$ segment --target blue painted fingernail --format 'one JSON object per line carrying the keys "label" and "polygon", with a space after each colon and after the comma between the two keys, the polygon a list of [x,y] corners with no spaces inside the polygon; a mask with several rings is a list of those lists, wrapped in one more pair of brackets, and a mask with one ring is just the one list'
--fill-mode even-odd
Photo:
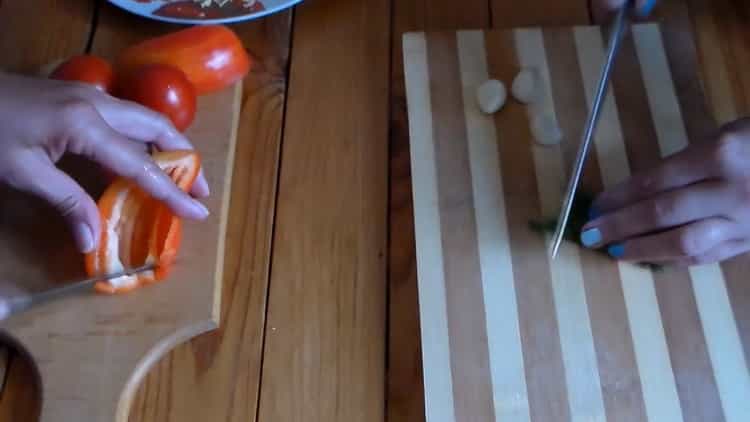
{"label": "blue painted fingernail", "polygon": [[625,255],[624,254],[624,246],[621,244],[615,244],[608,247],[608,254],[615,258],[620,258]]}
{"label": "blue painted fingernail", "polygon": [[592,205],[589,209],[588,214],[589,220],[593,220],[599,218],[602,214],[599,209],[593,206]]}
{"label": "blue painted fingernail", "polygon": [[636,13],[641,17],[645,17],[651,14],[651,13],[655,7],[656,6],[657,0],[646,0],[642,5],[641,7],[637,8]]}
{"label": "blue painted fingernail", "polygon": [[581,241],[584,246],[588,247],[592,247],[600,243],[602,239],[601,233],[599,229],[593,228],[594,229],[589,229],[581,233]]}

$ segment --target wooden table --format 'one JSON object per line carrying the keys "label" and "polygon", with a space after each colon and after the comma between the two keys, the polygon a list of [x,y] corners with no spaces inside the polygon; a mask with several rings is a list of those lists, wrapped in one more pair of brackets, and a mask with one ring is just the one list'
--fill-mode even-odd
{"label": "wooden table", "polygon": [[[424,420],[408,137],[401,53],[401,34],[408,30],[507,27],[544,24],[578,24],[590,22],[586,0],[462,0],[310,0],[296,9],[234,27],[258,63],[245,84],[230,215],[221,329],[185,344],[163,358],[144,381],[131,411],[131,421],[410,421]],[[99,0],[0,1],[0,66],[15,71],[29,71],[50,60],[89,50],[110,57],[124,45],[175,27],[137,19]],[[750,98],[750,52],[747,48],[750,6],[735,0],[665,0],[655,16],[673,31],[694,33],[700,51],[705,87],[717,118],[723,121],[748,113]],[[21,356],[12,352],[8,355],[5,387],[0,398],[0,421],[33,421],[40,405],[33,370]],[[750,308],[737,319],[750,321]]]}

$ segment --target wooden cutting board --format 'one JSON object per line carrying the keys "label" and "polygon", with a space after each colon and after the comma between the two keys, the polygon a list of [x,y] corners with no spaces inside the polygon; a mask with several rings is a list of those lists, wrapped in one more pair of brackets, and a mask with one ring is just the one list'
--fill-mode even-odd
{"label": "wooden cutting board", "polygon": [[[740,317],[750,305],[750,258],[743,256],[723,264],[652,272],[565,244],[557,261],[547,259],[545,238],[527,228],[529,219],[556,216],[597,82],[606,44],[600,27],[406,34],[404,49],[410,135],[427,421],[742,421],[750,414],[750,321]],[[716,127],[706,109],[696,71],[695,51],[688,35],[666,31],[655,24],[636,25],[622,48],[581,187],[593,194],[713,133]],[[477,110],[475,88],[489,78],[501,79],[509,86],[520,67],[535,66],[543,76],[545,96],[531,108],[510,101],[500,113],[489,117]],[[535,146],[529,124],[539,114],[556,118],[566,137],[560,146]]]}
{"label": "wooden cutting board", "polygon": [[[157,360],[175,345],[218,326],[219,320],[224,243],[241,92],[240,84],[216,94],[200,98],[196,120],[187,133],[202,157],[203,169],[212,189],[211,196],[204,202],[211,212],[209,220],[199,223],[185,222],[181,251],[172,274],[167,281],[122,296],[83,295],[40,306],[0,324],[0,330],[29,354],[39,372],[42,398],[41,421],[126,421],[132,397],[140,380]],[[10,291],[40,291],[61,282],[84,277],[83,258],[77,252],[64,224],[56,214],[37,200],[5,189],[0,192],[0,279],[11,284]],[[91,192],[101,192],[104,187],[100,176],[91,165],[81,166],[79,161],[62,162]]]}

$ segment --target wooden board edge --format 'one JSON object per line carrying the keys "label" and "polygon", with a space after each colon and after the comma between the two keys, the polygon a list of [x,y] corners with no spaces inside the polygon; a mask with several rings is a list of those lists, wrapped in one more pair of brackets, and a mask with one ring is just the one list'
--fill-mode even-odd
{"label": "wooden board edge", "polygon": [[221,317],[221,306],[223,285],[226,242],[229,214],[231,203],[232,186],[236,153],[236,148],[240,121],[243,90],[243,84],[240,80],[234,87],[233,112],[232,130],[230,135],[224,181],[224,186],[219,227],[219,235],[216,262],[216,269],[214,283],[214,300],[211,318],[218,328]]}
{"label": "wooden board edge", "polygon": [[216,329],[218,326],[211,321],[205,321],[195,325],[189,326],[177,331],[158,342],[136,365],[130,377],[124,386],[116,407],[114,421],[117,422],[127,422],[133,400],[140,384],[150,370],[162,357],[168,353],[175,347],[199,335]]}
{"label": "wooden board edge", "polygon": [[213,279],[214,285],[214,297],[210,320],[201,322],[194,325],[185,327],[164,338],[152,347],[136,365],[121,394],[115,413],[115,422],[127,422],[132,404],[141,382],[160,359],[178,346],[200,335],[217,329],[220,323],[221,307],[221,297],[223,284],[225,247],[231,196],[231,187],[232,183],[242,96],[242,82],[238,82],[230,89],[234,89],[233,102],[232,130],[228,141],[228,151],[226,167],[223,180],[224,188],[222,196],[218,234],[219,232],[215,274]]}

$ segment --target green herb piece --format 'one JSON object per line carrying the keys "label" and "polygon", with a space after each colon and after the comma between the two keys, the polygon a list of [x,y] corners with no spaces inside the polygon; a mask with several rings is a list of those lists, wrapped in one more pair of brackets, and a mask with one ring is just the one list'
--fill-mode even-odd
{"label": "green herb piece", "polygon": [[[583,227],[589,220],[589,212],[594,196],[586,192],[579,192],[574,199],[571,209],[567,226],[563,235],[563,239],[577,244],[581,247],[580,234]],[[529,228],[533,231],[542,235],[549,234],[554,234],[558,221],[555,217],[541,220],[532,220],[528,222]],[[644,268],[654,271],[660,271],[664,269],[661,265],[650,263],[639,263],[638,265]],[[609,257],[606,249],[599,249],[598,252]]]}

